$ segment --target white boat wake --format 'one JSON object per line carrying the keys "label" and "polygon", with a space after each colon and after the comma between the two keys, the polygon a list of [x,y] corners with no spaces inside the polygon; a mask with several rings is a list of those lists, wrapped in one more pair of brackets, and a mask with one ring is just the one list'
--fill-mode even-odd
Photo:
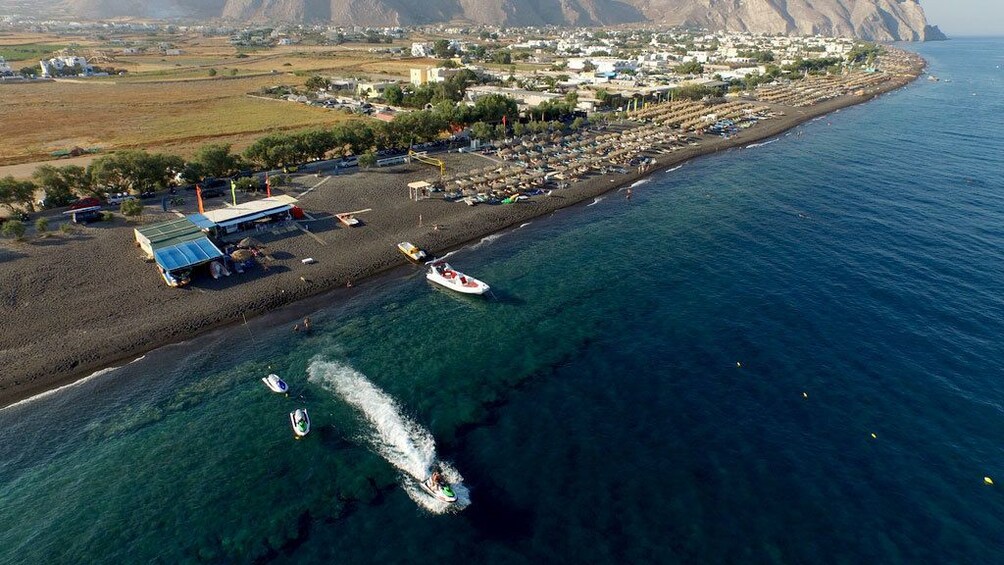
{"label": "white boat wake", "polygon": [[760,147],[768,145],[774,143],[779,140],[779,138],[775,138],[768,141],[759,143],[756,143],[746,146],[746,149],[748,149]]}
{"label": "white boat wake", "polygon": [[[462,484],[463,478],[457,470],[448,463],[437,459],[435,441],[430,432],[405,415],[396,401],[369,381],[363,374],[342,363],[314,359],[308,368],[309,376],[308,380],[336,394],[360,411],[372,428],[366,438],[372,448],[401,472],[402,488],[417,504],[436,514],[461,510],[470,504],[469,490]],[[432,467],[438,461],[443,477],[451,484],[458,500],[451,504],[437,499],[424,490],[419,483],[429,475]]]}
{"label": "white boat wake", "polygon": [[647,183],[651,181],[647,177],[646,179],[642,179],[637,181],[632,184],[631,184],[629,188],[633,188]]}
{"label": "white boat wake", "polygon": [[594,201],[586,206],[586,207],[590,207],[597,204],[606,198],[604,197],[596,197],[598,198],[594,198]]}
{"label": "white boat wake", "polygon": [[666,170],[664,171],[668,173],[670,172],[674,172],[682,168],[683,166],[682,164]]}

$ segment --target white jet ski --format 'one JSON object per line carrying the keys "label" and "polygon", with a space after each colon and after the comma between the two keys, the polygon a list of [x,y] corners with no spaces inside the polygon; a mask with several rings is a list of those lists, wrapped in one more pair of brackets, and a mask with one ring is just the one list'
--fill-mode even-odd
{"label": "white jet ski", "polygon": [[290,419],[292,428],[297,439],[304,437],[310,432],[310,423],[306,408],[300,408],[295,411],[290,413]]}
{"label": "white jet ski", "polygon": [[261,379],[270,390],[276,393],[280,393],[284,394],[288,393],[288,386],[277,374],[269,374],[268,376]]}
{"label": "white jet ski", "polygon": [[420,484],[424,490],[437,499],[444,502],[453,503],[457,501],[457,497],[450,484],[440,476],[437,481],[438,473],[435,473],[424,481],[421,481]]}

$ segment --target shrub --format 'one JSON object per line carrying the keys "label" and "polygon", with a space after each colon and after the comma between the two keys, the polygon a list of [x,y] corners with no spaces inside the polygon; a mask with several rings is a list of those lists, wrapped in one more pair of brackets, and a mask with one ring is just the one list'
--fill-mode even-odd
{"label": "shrub", "polygon": [[59,228],[61,233],[65,234],[69,234],[73,233],[74,229],[73,225],[69,223],[64,223]]}
{"label": "shrub", "polygon": [[12,238],[18,240],[22,239],[26,230],[25,225],[21,222],[17,220],[9,220],[4,222],[0,231],[4,237]]}
{"label": "shrub", "polygon": [[36,231],[40,233],[44,233],[48,230],[49,222],[47,218],[41,217],[36,220],[35,225]]}
{"label": "shrub", "polygon": [[104,211],[102,212],[101,213],[101,221],[110,222],[114,220],[114,214],[110,211]]}
{"label": "shrub", "polygon": [[127,217],[132,217],[141,216],[144,208],[142,201],[135,199],[130,199],[122,202],[120,206],[120,212]]}
{"label": "shrub", "polygon": [[213,68],[210,68],[208,71],[208,76],[213,77],[217,75],[217,70]]}

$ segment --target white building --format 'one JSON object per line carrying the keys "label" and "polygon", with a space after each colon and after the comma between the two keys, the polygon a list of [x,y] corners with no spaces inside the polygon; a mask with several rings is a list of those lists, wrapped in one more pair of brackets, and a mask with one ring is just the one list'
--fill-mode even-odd
{"label": "white building", "polygon": [[3,57],[0,57],[0,76],[9,76],[14,74],[13,70]]}
{"label": "white building", "polygon": [[433,49],[434,47],[432,43],[417,43],[412,43],[411,50],[411,55],[414,57],[429,57],[433,55]]}
{"label": "white building", "polygon": [[64,56],[50,59],[46,61],[40,61],[41,76],[46,77],[50,77],[57,74],[64,69],[69,68],[78,67],[83,75],[89,75],[93,73],[93,70],[84,57],[74,56]]}

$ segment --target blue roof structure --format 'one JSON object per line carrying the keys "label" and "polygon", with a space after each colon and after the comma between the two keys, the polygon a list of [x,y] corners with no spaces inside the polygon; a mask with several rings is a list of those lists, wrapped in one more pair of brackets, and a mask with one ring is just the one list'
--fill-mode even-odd
{"label": "blue roof structure", "polygon": [[155,250],[154,257],[157,264],[166,271],[171,271],[193,267],[222,257],[223,253],[211,242],[206,237],[175,244]]}
{"label": "blue roof structure", "polygon": [[190,214],[185,217],[200,229],[203,230],[208,230],[216,227],[216,223],[208,219],[205,215],[201,214]]}

